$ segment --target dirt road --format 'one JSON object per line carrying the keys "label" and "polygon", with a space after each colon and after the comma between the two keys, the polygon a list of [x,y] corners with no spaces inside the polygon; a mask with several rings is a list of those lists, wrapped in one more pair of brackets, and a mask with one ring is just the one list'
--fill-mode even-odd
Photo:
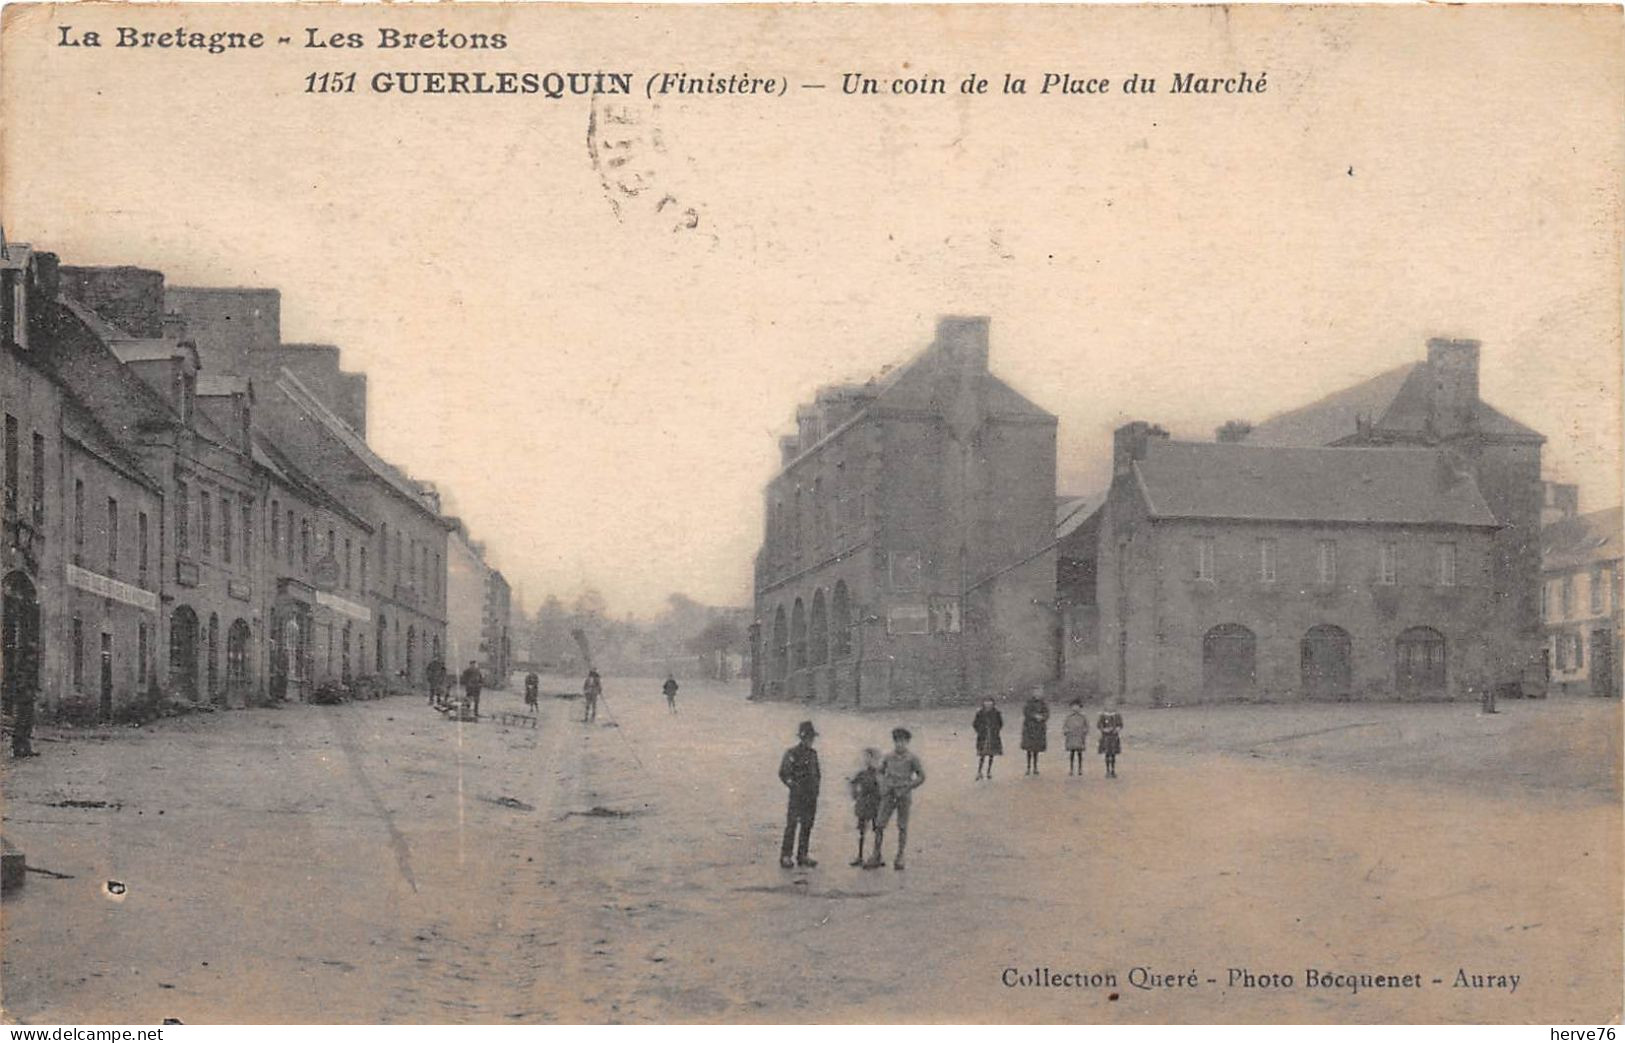
{"label": "dirt road", "polygon": [[[1616,1022],[1620,1018],[1621,830],[1617,704],[1517,703],[1493,719],[1466,707],[1265,707],[1130,713],[1120,779],[1107,781],[1092,754],[1087,778],[1069,780],[1056,726],[1041,779],[1022,779],[1019,756],[1003,758],[994,783],[975,783],[968,711],[905,711],[930,778],[917,798],[908,872],[849,869],[855,839],[843,785],[863,745],[885,746],[892,718],[816,713],[826,777],[810,872],[786,873],[776,863],[784,794],[773,773],[804,708],[745,703],[737,690],[687,682],[671,718],[655,681],[610,680],[598,725],[579,723],[580,702],[544,699],[539,729],[449,723],[415,700],[239,712],[44,742],[45,757],[6,767],[5,832],[37,866],[72,878],[36,875],[3,906],[6,1017],[27,1022],[555,1022],[886,1020]],[[1307,987],[1306,971],[1419,976],[1419,987]],[[1195,986],[1139,987],[1133,968],[1195,977]],[[1006,985],[1045,968],[1082,987]],[[487,694],[486,709],[522,709],[513,690]],[[1263,974],[1292,974],[1292,987],[1257,987]],[[1006,747],[1014,753],[1020,725],[1007,707]]]}

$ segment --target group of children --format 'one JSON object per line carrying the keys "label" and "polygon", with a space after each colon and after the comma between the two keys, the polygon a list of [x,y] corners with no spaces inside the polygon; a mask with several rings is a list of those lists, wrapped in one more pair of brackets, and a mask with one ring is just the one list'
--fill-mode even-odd
{"label": "group of children", "polygon": [[[892,730],[893,750],[883,755],[877,748],[864,749],[861,769],[848,780],[858,827],[858,853],[849,865],[871,869],[883,867],[883,837],[894,815],[897,822],[897,846],[892,868],[903,871],[913,793],[927,778],[920,757],[908,748],[913,736],[907,728],[898,727]],[[789,790],[789,802],[779,864],[786,869],[818,865],[807,853],[821,782],[821,771],[813,741],[818,734],[811,721],[802,721],[798,729],[799,743],[784,753],[778,775]],[[985,699],[974,720],[978,761],[976,780],[991,779],[994,759],[1002,754],[1003,717],[992,698]],[[1038,776],[1038,755],[1046,750],[1049,707],[1038,690],[1024,707],[1022,745],[1027,754],[1027,775]],[[1082,776],[1090,722],[1080,700],[1074,700],[1061,728],[1069,757],[1069,775]],[[1121,750],[1122,715],[1111,702],[1098,716],[1098,752],[1104,757],[1107,778],[1116,778],[1116,759]],[[874,837],[865,854],[869,833]]]}

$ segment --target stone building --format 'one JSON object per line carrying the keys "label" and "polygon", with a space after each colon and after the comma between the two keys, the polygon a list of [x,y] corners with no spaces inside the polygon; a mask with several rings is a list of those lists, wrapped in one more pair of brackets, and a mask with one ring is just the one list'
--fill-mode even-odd
{"label": "stone building", "polygon": [[1312,446],[1427,447],[1446,453],[1455,465],[1471,473],[1497,523],[1490,559],[1496,614],[1491,670],[1499,683],[1516,683],[1533,695],[1544,683],[1542,656],[1544,637],[1539,611],[1541,523],[1544,500],[1541,470],[1543,436],[1484,402],[1479,395],[1480,342],[1474,340],[1435,338],[1428,341],[1425,361],[1404,365],[1303,408],[1261,422],[1245,436],[1245,444],[1256,446]]}
{"label": "stone building", "polygon": [[765,487],[765,535],[757,557],[750,661],[753,697],[863,706],[909,706],[967,702],[985,695],[1005,696],[1056,676],[1054,523],[1056,420],[988,371],[988,318],[941,318],[933,342],[911,361],[880,380],[824,388],[796,413],[797,432],[780,440],[780,471]]}
{"label": "stone building", "polygon": [[1471,471],[1444,451],[1416,448],[1299,448],[1171,441],[1161,429],[1139,421],[1117,429],[1113,449],[1113,483],[1100,521],[1097,559],[1101,687],[1135,704],[1171,704],[1222,699],[1462,698],[1480,692],[1491,679],[1498,604],[1494,582],[1497,522]]}
{"label": "stone building", "polygon": [[1625,613],[1621,596],[1623,527],[1625,518],[1620,507],[1582,514],[1577,513],[1577,496],[1568,499],[1569,515],[1546,525],[1543,535],[1543,577],[1540,602],[1547,635],[1546,654],[1550,672],[1550,689],[1553,693],[1617,697],[1622,693],[1620,650]]}

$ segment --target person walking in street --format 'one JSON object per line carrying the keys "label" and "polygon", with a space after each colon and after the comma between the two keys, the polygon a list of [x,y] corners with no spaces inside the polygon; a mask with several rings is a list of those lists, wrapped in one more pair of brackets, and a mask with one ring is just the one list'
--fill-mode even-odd
{"label": "person walking in street", "polygon": [[1073,699],[1070,712],[1063,722],[1063,735],[1065,746],[1069,755],[1069,776],[1080,776],[1084,774],[1084,756],[1086,751],[1089,726],[1087,716],[1079,699]]}
{"label": "person walking in street", "polygon": [[446,680],[447,669],[444,663],[439,657],[434,657],[426,666],[426,679],[429,690],[429,705],[436,705],[441,702]]}
{"label": "person walking in street", "polygon": [[470,661],[468,666],[459,677],[464,691],[465,700],[471,704],[475,719],[479,717],[479,711],[481,694],[485,681],[476,661]]}
{"label": "person walking in street", "polygon": [[525,680],[524,701],[527,709],[534,711],[538,709],[539,703],[539,679],[535,671],[527,672]]}
{"label": "person walking in street", "polygon": [[864,865],[865,869],[883,867],[883,834],[894,812],[897,819],[898,840],[893,870],[903,871],[913,791],[925,782],[926,776],[920,758],[910,750],[911,733],[907,728],[899,727],[893,730],[894,749],[882,759],[880,767],[881,801],[875,827],[872,853]]}
{"label": "person walking in street", "polygon": [[866,748],[863,752],[860,770],[849,781],[849,789],[854,801],[854,810],[857,821],[858,839],[857,857],[849,864],[855,867],[865,864],[865,835],[874,828],[878,814],[881,797],[879,770],[881,755],[878,749]]}
{"label": "person walking in street", "polygon": [[596,720],[597,705],[602,692],[602,683],[598,672],[594,669],[590,669],[583,686],[584,706],[584,713],[583,722],[588,723]]}
{"label": "person walking in street", "polygon": [[677,714],[676,697],[679,687],[672,674],[669,673],[662,687],[670,714]]}
{"label": "person walking in street", "polygon": [[972,724],[976,734],[976,747],[978,762],[976,780],[991,779],[994,758],[1003,754],[1002,741],[1003,718],[992,697],[984,698]]}
{"label": "person walking in street", "polygon": [[1036,777],[1039,773],[1039,755],[1047,749],[1047,723],[1051,712],[1043,696],[1043,689],[1038,686],[1024,706],[1023,719],[1022,747],[1026,753],[1026,775]]}
{"label": "person walking in street", "polygon": [[1100,732],[1098,743],[1098,751],[1105,757],[1106,777],[1116,778],[1116,760],[1121,748],[1120,734],[1123,727],[1123,717],[1117,709],[1115,700],[1111,700],[1097,719],[1097,726]]}
{"label": "person walking in street", "polygon": [[[818,734],[811,721],[802,721],[798,728],[798,743],[786,751],[781,760],[778,777],[788,789],[788,806],[780,856],[780,866],[786,870],[797,866],[811,868],[817,864],[809,855],[810,836],[816,815],[821,776],[818,755],[812,744]],[[792,849],[796,855],[792,862]]]}

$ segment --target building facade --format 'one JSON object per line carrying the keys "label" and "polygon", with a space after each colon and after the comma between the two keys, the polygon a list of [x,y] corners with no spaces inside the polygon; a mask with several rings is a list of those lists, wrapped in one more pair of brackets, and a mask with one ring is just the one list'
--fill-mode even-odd
{"label": "building facade", "polygon": [[1493,582],[1497,523],[1471,472],[1456,468],[1446,454],[1426,449],[1285,448],[1171,441],[1161,429],[1139,421],[1118,429],[1114,439],[1114,479],[1100,523],[1096,566],[1100,627],[1099,670],[1103,689],[1133,704],[1160,705],[1219,700],[1475,697],[1492,681],[1497,599]]}
{"label": "building facade", "polygon": [[753,697],[868,707],[963,703],[1054,680],[1056,655],[1054,517],[1056,420],[988,371],[988,319],[942,318],[930,347],[884,380],[825,388],[797,412],[797,431],[779,441],[781,469],[765,488],[765,532],[755,571],[755,606],[750,655]]}
{"label": "building facade", "polygon": [[[1546,654],[1552,694],[1589,695],[1616,699],[1622,692],[1620,650],[1625,612],[1622,608],[1622,529],[1625,519],[1620,507],[1583,514],[1573,513],[1546,526],[1543,536],[1543,581],[1541,591],[1541,608],[1547,635]],[[1570,500],[1570,507],[1577,508],[1577,498]]]}
{"label": "building facade", "polygon": [[1546,500],[1541,471],[1542,435],[1484,402],[1479,393],[1480,344],[1477,340],[1437,338],[1428,341],[1425,361],[1402,366],[1306,407],[1266,420],[1245,435],[1245,444],[1257,446],[1312,446],[1423,447],[1445,452],[1454,466],[1470,472],[1497,522],[1491,555],[1491,580],[1496,609],[1490,669],[1499,684],[1515,684],[1528,694],[1537,694],[1544,685],[1543,651],[1545,640],[1539,609],[1542,515]]}

